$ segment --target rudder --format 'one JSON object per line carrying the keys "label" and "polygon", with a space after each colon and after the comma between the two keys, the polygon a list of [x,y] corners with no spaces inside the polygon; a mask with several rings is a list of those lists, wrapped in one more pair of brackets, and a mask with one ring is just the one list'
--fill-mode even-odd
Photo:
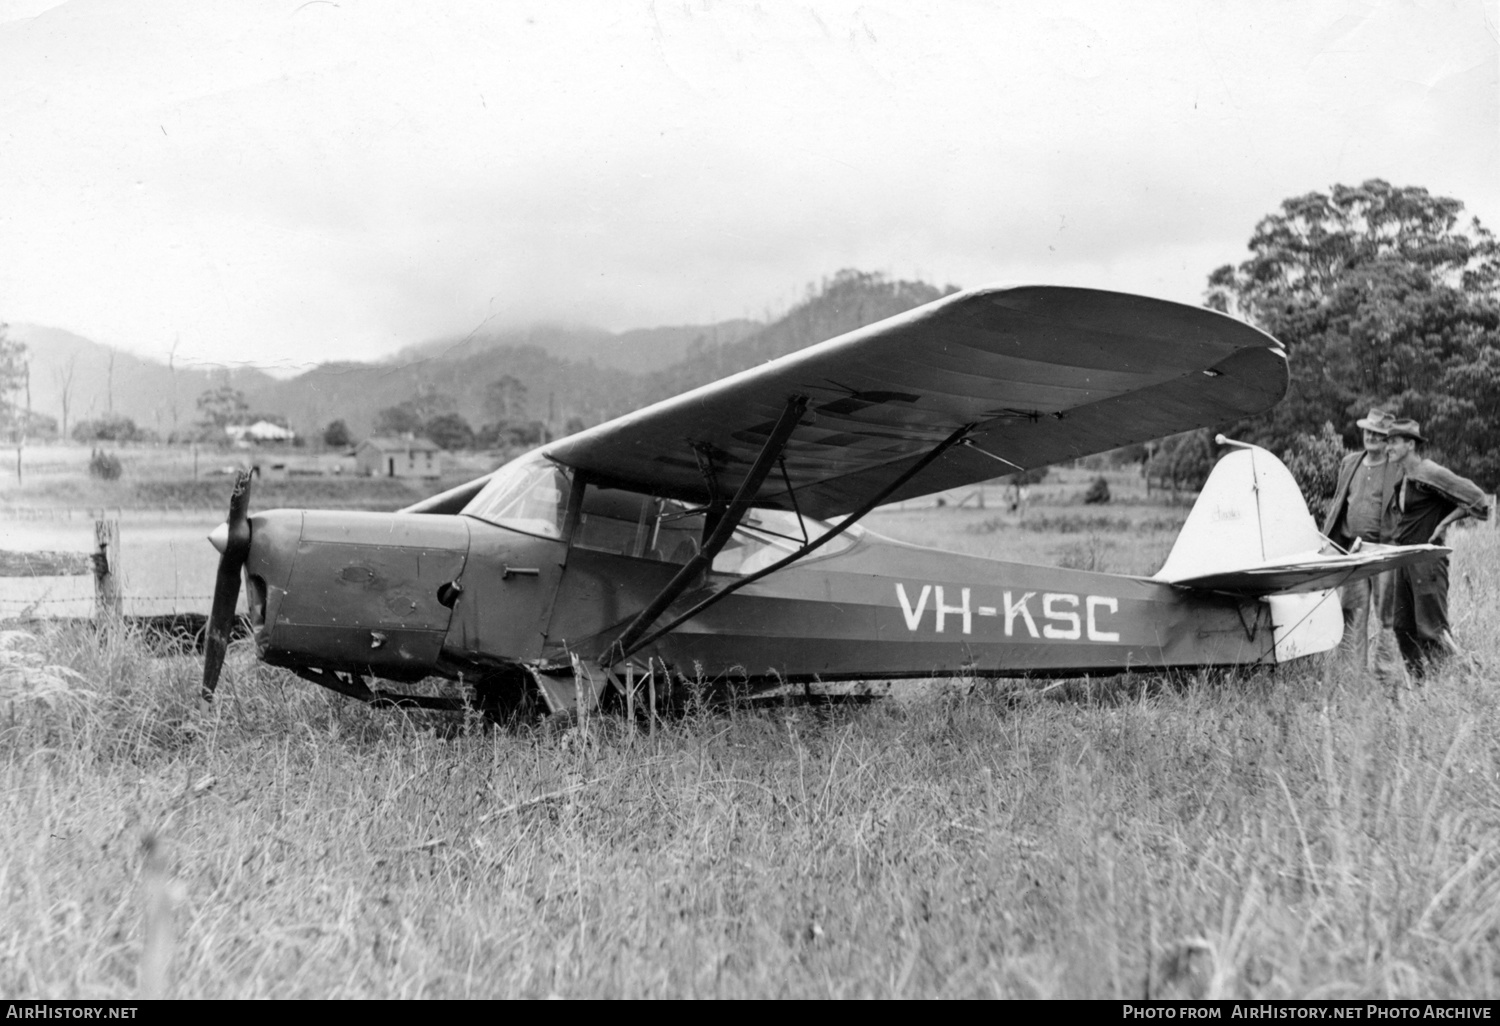
{"label": "rudder", "polygon": [[1292,474],[1283,463],[1267,450],[1244,444],[1220,459],[1210,474],[1169,555],[1155,579],[1173,582],[1235,571],[1293,557],[1305,557],[1319,553],[1324,541]]}

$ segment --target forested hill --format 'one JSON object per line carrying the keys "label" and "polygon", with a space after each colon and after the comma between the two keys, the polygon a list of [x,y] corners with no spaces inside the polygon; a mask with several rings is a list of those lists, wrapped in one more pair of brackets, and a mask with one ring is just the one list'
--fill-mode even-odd
{"label": "forested hill", "polygon": [[[497,387],[502,384],[503,420],[542,423],[559,434],[571,423],[594,424],[929,302],[955,290],[916,281],[891,280],[880,274],[845,270],[807,289],[806,298],[770,324],[740,319],[708,325],[667,326],[612,333],[589,327],[550,325],[430,340],[377,363],[327,363],[288,380],[275,380],[256,371],[184,371],[121,354],[114,364],[112,410],[131,419],[147,438],[190,437],[197,429],[199,395],[217,387],[238,391],[250,416],[278,416],[307,439],[319,439],[330,422],[342,420],[355,439],[372,434],[382,411],[402,406],[418,412],[423,423],[436,416],[457,414],[475,430],[497,419]],[[31,349],[34,409],[61,421],[64,373],[76,363],[77,373],[68,386],[72,424],[104,413],[108,348],[71,336],[72,350],[57,342],[65,333],[25,327],[16,336]],[[80,347],[84,350],[66,366],[60,361]]]}
{"label": "forested hill", "polygon": [[686,357],[650,380],[641,404],[657,401],[919,306],[959,290],[954,285],[941,288],[919,281],[889,280],[877,273],[843,270],[809,291],[808,297],[785,315],[739,341],[712,348],[700,348],[689,352]]}
{"label": "forested hill", "polygon": [[[591,425],[956,292],[915,281],[890,280],[879,274],[845,270],[809,289],[807,298],[768,325],[743,320],[715,325],[645,329],[613,335],[595,333],[593,349],[581,345],[582,331],[544,327],[412,347],[385,364],[329,364],[287,381],[275,382],[247,397],[251,407],[283,413],[299,431],[315,431],[333,420],[343,419],[357,438],[369,433],[380,410],[410,401],[427,413],[457,413],[477,429],[494,415],[485,404],[493,383],[506,376],[520,382],[509,417],[513,420],[541,420],[560,430],[573,418]],[[661,348],[683,355],[658,370]],[[569,359],[553,349],[587,356]],[[628,359],[615,358],[618,353],[635,353]]]}
{"label": "forested hill", "polygon": [[491,331],[477,330],[462,338],[440,338],[403,349],[388,362],[404,365],[432,359],[462,359],[485,352],[533,346],[560,360],[587,363],[638,373],[658,371],[683,359],[690,351],[736,341],[764,327],[759,321],[738,319],[707,325],[686,325],[633,329],[613,334],[598,328],[543,323],[520,328]]}

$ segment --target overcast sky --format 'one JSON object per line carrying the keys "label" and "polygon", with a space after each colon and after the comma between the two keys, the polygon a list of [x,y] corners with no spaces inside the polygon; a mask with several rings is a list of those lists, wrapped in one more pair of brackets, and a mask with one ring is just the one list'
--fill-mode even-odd
{"label": "overcast sky", "polygon": [[1255,222],[1289,196],[1377,177],[1459,198],[1490,227],[1500,227],[1500,51],[1495,0],[1331,2],[791,2],[415,3],[189,0],[0,0],[0,319],[57,326],[152,357],[265,364],[286,371],[323,359],[371,359],[427,338],[550,319],[618,329],[779,313],[811,282],[847,266],[967,286],[1006,279],[1092,285],[1199,303],[1208,271],[1241,258]]}

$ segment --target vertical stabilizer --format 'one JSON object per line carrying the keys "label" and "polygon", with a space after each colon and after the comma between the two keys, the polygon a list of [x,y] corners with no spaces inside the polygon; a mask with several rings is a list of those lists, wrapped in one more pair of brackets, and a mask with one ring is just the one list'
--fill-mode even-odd
{"label": "vertical stabilizer", "polygon": [[1243,444],[1217,462],[1156,580],[1257,598],[1269,605],[1273,630],[1271,652],[1277,663],[1335,648],[1343,631],[1342,612],[1330,587],[1391,561],[1383,556],[1336,556],[1320,554],[1324,541],[1288,468],[1269,451]]}
{"label": "vertical stabilizer", "polygon": [[1324,543],[1294,478],[1284,464],[1267,450],[1245,445],[1222,457],[1213,469],[1156,579],[1173,582],[1246,569],[1317,554]]}

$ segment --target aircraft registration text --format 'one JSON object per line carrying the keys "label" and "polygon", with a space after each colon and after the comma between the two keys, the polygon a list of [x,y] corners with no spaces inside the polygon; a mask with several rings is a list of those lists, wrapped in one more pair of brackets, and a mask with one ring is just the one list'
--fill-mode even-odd
{"label": "aircraft registration text", "polygon": [[[1109,619],[1119,612],[1118,598],[1104,596],[1032,591],[1003,591],[999,606],[973,604],[971,587],[959,587],[956,603],[950,597],[952,590],[940,585],[923,584],[914,600],[902,582],[896,582],[895,587],[907,629],[916,633],[927,619],[938,634],[954,628],[963,635],[973,634],[975,618],[993,618],[1002,622],[1005,637],[1017,637],[1020,630],[1030,637],[1060,640],[1085,640],[1105,643],[1120,642],[1120,633],[1109,629]],[[933,614],[928,618],[929,603]]]}

